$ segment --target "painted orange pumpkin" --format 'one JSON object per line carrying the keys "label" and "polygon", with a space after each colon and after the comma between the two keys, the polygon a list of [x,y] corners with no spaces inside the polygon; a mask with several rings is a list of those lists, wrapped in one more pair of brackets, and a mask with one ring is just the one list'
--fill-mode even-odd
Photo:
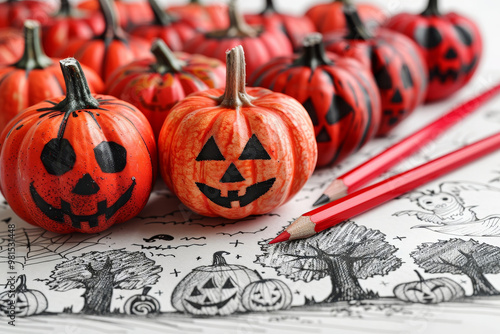
{"label": "painted orange pumpkin", "polygon": [[0,65],[9,65],[15,62],[21,57],[23,53],[24,39],[22,31],[18,29],[14,28],[0,28]]}
{"label": "painted orange pumpkin", "polygon": [[199,0],[190,0],[188,4],[175,5],[168,7],[169,11],[183,20],[187,20],[193,22],[200,29],[204,31],[208,31],[216,29],[224,29],[229,26],[229,22],[227,13],[228,9],[227,5],[223,3],[216,3],[204,4]]}
{"label": "painted orange pumpkin", "polygon": [[114,72],[106,82],[106,93],[124,100],[138,107],[144,114],[151,124],[157,138],[164,121],[173,106],[188,95],[194,92],[205,90],[211,88],[220,88],[225,86],[225,64],[218,60],[200,55],[191,55],[184,53],[173,53],[162,40],[157,40],[153,45],[151,50],[155,57],[139,60],[121,67]]}
{"label": "painted orange pumpkin", "polygon": [[[61,95],[65,92],[63,76],[58,65],[58,59],[50,58],[46,56],[41,46],[40,37],[40,27],[37,21],[25,20],[24,54],[15,63],[7,65],[0,66],[0,131],[4,129],[8,122],[19,113],[28,107],[47,99]],[[102,93],[104,89],[104,84],[100,78],[94,71],[87,67],[83,66],[84,71],[88,81],[89,86],[92,92]]]}
{"label": "painted orange pumpkin", "polygon": [[424,279],[416,269],[415,271],[419,278],[419,281],[404,283],[395,286],[393,291],[396,298],[405,301],[414,303],[429,304],[434,304],[443,302],[447,302],[461,298],[465,296],[465,290],[457,283],[449,278],[443,277],[428,279]]}
{"label": "painted orange pumpkin", "polygon": [[250,311],[265,312],[281,310],[289,308],[292,302],[293,297],[290,288],[285,283],[280,280],[274,279],[264,279],[250,283],[244,290],[241,297],[242,304],[246,310]]}
{"label": "painted orange pumpkin", "polygon": [[240,301],[243,290],[250,283],[261,279],[260,275],[256,272],[242,265],[228,264],[223,256],[230,253],[224,251],[214,252],[212,265],[202,266],[195,268],[179,282],[172,293],[171,298],[172,306],[178,311],[194,315],[203,316],[229,315],[239,311],[245,311]]}
{"label": "painted orange pumpkin", "polygon": [[194,93],[178,103],[171,111],[162,128],[159,139],[160,168],[163,179],[185,205],[199,214],[236,219],[250,215],[266,213],[283,204],[298,192],[313,172],[317,158],[317,149],[312,122],[304,107],[297,101],[289,96],[262,88],[245,88],[245,66],[243,48],[238,46],[227,52],[227,78],[225,91],[220,89]]}
{"label": "painted orange pumpkin", "polygon": [[[48,307],[48,302],[44,294],[37,290],[28,289],[26,285],[26,276],[22,274],[17,278],[16,282],[19,281],[18,285],[13,292],[10,290],[0,293],[0,316],[13,316],[24,317],[39,314],[45,311]],[[11,306],[12,297],[14,293],[15,303],[14,307]]]}
{"label": "painted orange pumpkin", "polygon": [[2,193],[14,212],[28,223],[59,233],[81,232],[92,233],[103,231],[116,223],[124,222],[138,214],[146,204],[155,179],[156,157],[156,147],[151,127],[142,113],[130,104],[110,96],[91,94],[80,66],[74,58],[60,60],[67,90],[66,96],[50,99],[28,108],[9,123],[0,136],[0,186]]}

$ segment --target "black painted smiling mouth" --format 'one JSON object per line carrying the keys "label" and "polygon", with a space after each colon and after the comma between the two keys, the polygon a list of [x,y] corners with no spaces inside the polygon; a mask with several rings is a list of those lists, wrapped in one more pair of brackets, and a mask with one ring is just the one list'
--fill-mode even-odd
{"label": "black painted smiling mouth", "polygon": [[45,201],[35,189],[33,182],[30,185],[30,193],[35,204],[47,217],[59,223],[65,223],[64,216],[66,215],[71,219],[72,227],[80,229],[82,222],[88,222],[90,227],[98,227],[98,217],[105,214],[106,220],[110,218],[122,207],[129,201],[132,195],[132,192],[136,184],[135,178],[134,177],[132,183],[129,187],[120,197],[115,203],[108,207],[106,199],[97,203],[97,212],[91,215],[77,215],[72,212],[71,204],[61,199],[61,208],[56,208]]}
{"label": "black painted smiling mouth", "polygon": [[242,196],[238,196],[238,190],[232,190],[228,191],[228,196],[226,197],[221,196],[221,190],[209,186],[203,183],[195,182],[200,191],[210,200],[214,203],[220,206],[227,208],[232,208],[231,202],[239,201],[240,207],[243,207],[251,203],[269,191],[273,185],[277,178],[272,178],[265,181],[259,182],[252,185],[246,188],[246,193]]}
{"label": "black painted smiling mouth", "polygon": [[217,307],[217,309],[220,309],[227,305],[227,303],[231,300],[236,298],[237,294],[238,293],[234,293],[234,294],[225,300],[222,301],[217,303],[212,303],[202,304],[196,303],[187,299],[184,300],[190,304],[190,305],[199,310],[203,309],[201,308],[212,307]]}

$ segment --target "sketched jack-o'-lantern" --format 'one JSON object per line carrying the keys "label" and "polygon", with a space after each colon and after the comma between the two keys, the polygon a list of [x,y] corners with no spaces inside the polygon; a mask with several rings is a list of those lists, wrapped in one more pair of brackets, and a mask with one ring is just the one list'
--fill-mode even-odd
{"label": "sketched jack-o'-lantern", "polygon": [[156,161],[154,136],[150,125],[140,111],[126,102],[104,95],[91,95],[78,62],[73,58],[60,61],[67,87],[67,95],[42,102],[27,109],[11,121],[1,135],[0,176],[0,187],[5,198],[16,214],[29,223],[60,233],[80,232],[93,233],[104,230],[112,225],[132,218],[144,207],[151,192],[155,171]]}
{"label": "sketched jack-o'-lantern", "polygon": [[259,311],[263,312],[268,311],[273,311],[287,309],[291,305],[293,297],[290,288],[285,283],[280,280],[274,279],[266,279],[250,283],[244,290],[241,298],[242,304],[248,311]]}
{"label": "sketched jack-o'-lantern", "polygon": [[166,183],[186,206],[202,215],[237,219],[251,215],[267,213],[288,200],[297,193],[313,172],[317,158],[317,148],[312,121],[303,106],[291,97],[262,88],[245,88],[245,66],[242,46],[238,46],[227,53],[227,67],[226,90],[214,89],[192,94],[175,106],[167,117],[160,133],[158,144],[159,149],[161,174]]}
{"label": "sketched jack-o'-lantern", "polygon": [[171,299],[172,305],[176,310],[194,315],[212,316],[217,315],[228,315],[240,311],[245,311],[240,301],[243,290],[250,283],[261,279],[260,275],[256,272],[242,265],[227,264],[223,256],[229,252],[220,251],[213,254],[213,265],[201,266],[196,268],[180,281],[173,291]]}

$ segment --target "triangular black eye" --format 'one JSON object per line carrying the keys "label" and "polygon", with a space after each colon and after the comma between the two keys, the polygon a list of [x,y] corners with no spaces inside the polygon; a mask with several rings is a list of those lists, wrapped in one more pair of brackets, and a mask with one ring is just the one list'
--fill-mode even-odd
{"label": "triangular black eye", "polygon": [[230,278],[228,278],[224,284],[222,288],[223,289],[230,289],[235,288],[235,287]]}
{"label": "triangular black eye", "polygon": [[218,147],[213,136],[205,143],[205,144],[196,159],[196,161],[224,161],[225,159]]}
{"label": "triangular black eye", "polygon": [[214,283],[212,278],[210,278],[203,286],[204,289],[209,289],[216,288],[216,285]]}
{"label": "triangular black eye", "polygon": [[201,293],[197,287],[195,286],[190,296],[197,296],[201,295]]}
{"label": "triangular black eye", "polygon": [[240,157],[239,156],[239,160],[270,160],[271,158],[258,139],[254,133],[247,143]]}
{"label": "triangular black eye", "polygon": [[76,159],[76,155],[74,150],[72,146],[67,139],[61,138],[63,139],[54,138],[49,141],[44,147],[41,154],[41,160],[47,172],[52,175],[60,176],[73,169]]}
{"label": "triangular black eye", "polygon": [[127,162],[127,153],[125,148],[119,144],[115,142],[107,142],[103,141],[98,145],[94,148],[94,152],[96,160],[99,166],[104,173],[115,173],[120,172],[124,170]]}

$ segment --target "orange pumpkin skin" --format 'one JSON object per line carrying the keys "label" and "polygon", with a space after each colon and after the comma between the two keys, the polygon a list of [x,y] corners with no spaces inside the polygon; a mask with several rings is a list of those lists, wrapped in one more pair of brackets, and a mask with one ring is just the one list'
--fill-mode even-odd
{"label": "orange pumpkin skin", "polygon": [[[38,22],[27,20],[25,28],[25,54],[14,64],[0,66],[0,132],[12,118],[23,110],[39,102],[65,93],[64,79],[60,70],[58,59],[47,58],[40,46],[39,29]],[[91,91],[101,93],[104,91],[104,83],[94,71],[87,67],[83,66],[84,71]]]}
{"label": "orange pumpkin skin", "polygon": [[[343,11],[344,4],[347,0],[335,0],[328,3],[318,4],[311,7],[304,15],[311,19],[320,33],[336,32],[340,32],[346,29],[346,20]],[[387,18],[384,12],[379,8],[371,4],[365,3],[363,4],[356,4],[356,7],[363,22],[365,22],[371,28],[381,25]]]}
{"label": "orange pumpkin skin", "polygon": [[0,65],[9,65],[17,61],[21,57],[23,53],[24,43],[24,39],[22,31],[18,29],[12,28],[2,28],[0,31]]}
{"label": "orange pumpkin skin", "polygon": [[122,67],[115,71],[106,82],[106,90],[108,94],[115,96],[128,102],[140,109],[149,121],[157,139],[164,121],[173,105],[191,93],[212,88],[220,88],[225,86],[225,64],[216,59],[210,58],[200,55],[191,55],[184,53],[172,53],[163,41],[159,40],[153,45],[152,50],[156,57],[136,61]]}
{"label": "orange pumpkin skin", "polygon": [[25,1],[12,0],[8,0],[0,3],[0,28],[11,27],[21,28],[26,20],[30,19],[39,21],[42,25],[50,21],[50,14],[54,7],[47,1],[23,0]]}
{"label": "orange pumpkin skin", "polygon": [[[192,94],[177,104],[171,111],[162,128],[158,142],[161,174],[166,183],[186,206],[198,213],[207,216],[220,216],[233,219],[269,212],[287,201],[298,192],[313,172],[317,158],[317,149],[312,122],[306,111],[299,102],[289,96],[261,88],[244,88],[244,75],[240,76],[236,85],[231,79],[239,70],[229,65],[230,52],[228,57],[226,90],[214,89]],[[243,97],[250,103],[243,102],[241,106],[234,107],[231,102]],[[240,46],[230,51],[239,50]],[[239,65],[244,69],[244,63]]]}
{"label": "orange pumpkin skin", "polygon": [[195,24],[200,29],[204,31],[208,31],[216,29],[223,29],[229,27],[229,22],[227,12],[228,10],[227,5],[221,3],[201,4],[199,0],[191,0],[188,4],[172,6],[168,8],[169,11],[179,17],[180,19],[190,21]]}
{"label": "orange pumpkin skin", "polygon": [[[151,127],[141,112],[131,105],[114,97],[102,95],[91,96],[88,89],[80,89],[82,76],[80,71],[68,87],[67,97],[59,97],[36,104],[14,118],[0,136],[0,188],[5,198],[15,213],[27,222],[53,232],[64,233],[78,232],[93,233],[102,231],[117,223],[123,222],[137,215],[147,202],[155,178],[156,158],[156,147]],[[76,102],[76,107],[69,104],[62,108],[67,101]],[[75,59],[61,60],[61,64],[71,61],[76,63]],[[66,72],[65,79],[69,80]]]}
{"label": "orange pumpkin skin", "polygon": [[146,40],[128,35],[117,25],[115,18],[115,14],[108,0],[99,0],[101,4],[101,9],[105,19],[105,29],[104,33],[91,39],[77,39],[70,41],[66,48],[61,49],[61,54],[71,55],[83,64],[95,70],[104,81],[107,79],[114,70],[137,59],[146,58],[149,54],[150,45]]}

